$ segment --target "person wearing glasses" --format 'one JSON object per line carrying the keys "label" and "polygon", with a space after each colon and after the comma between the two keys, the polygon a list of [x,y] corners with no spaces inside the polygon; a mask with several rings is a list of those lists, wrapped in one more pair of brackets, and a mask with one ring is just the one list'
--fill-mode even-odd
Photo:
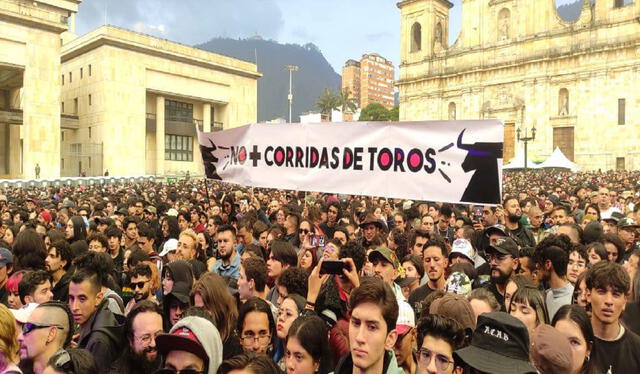
{"label": "person wearing glasses", "polygon": [[266,301],[256,297],[250,297],[240,308],[239,312],[237,329],[240,337],[240,341],[245,352],[255,352],[269,355],[272,347],[272,341],[276,333],[276,326],[270,306]]}
{"label": "person wearing glasses", "polygon": [[222,361],[222,341],[215,326],[205,318],[193,316],[182,318],[171,330],[170,333],[157,335],[156,342],[159,352],[164,358],[163,368],[158,370],[153,374],[215,374]]}
{"label": "person wearing glasses", "polygon": [[19,351],[22,369],[26,372],[32,372],[36,374],[43,374],[49,360],[56,352],[69,344],[71,340],[73,324],[73,319],[69,310],[66,304],[59,302],[53,301],[41,304],[32,311],[22,328],[22,332],[18,335]]}
{"label": "person wearing glasses", "polygon": [[163,327],[162,311],[155,301],[147,300],[143,300],[135,304],[129,313],[124,328],[128,344],[124,351],[123,355],[111,366],[109,373],[114,374],[149,374],[160,368],[161,362],[156,343],[156,337],[164,332]]}
{"label": "person wearing glasses", "polygon": [[158,303],[155,296],[155,292],[159,288],[160,284],[157,267],[148,261],[144,261],[136,265],[136,266],[131,273],[130,287],[133,292],[133,297],[125,307],[125,315],[128,315],[136,303],[140,302],[144,300],[149,300],[157,304]]}
{"label": "person wearing glasses", "polygon": [[68,349],[66,350],[60,350],[53,355],[48,362],[43,374],[76,374],[80,373],[85,374],[98,374],[98,371],[95,360],[89,352],[83,349]]}
{"label": "person wearing glasses", "polygon": [[0,373],[7,374],[18,374],[22,373],[17,365],[18,361],[18,357],[17,353],[18,349],[18,344],[16,340],[16,322],[14,316],[5,305],[0,304]]}
{"label": "person wearing glasses", "polygon": [[453,359],[453,352],[458,349],[463,348],[465,343],[465,332],[462,326],[456,321],[451,318],[437,314],[433,314],[421,319],[417,327],[417,349],[416,353],[417,365],[416,374],[450,374],[454,373],[459,374],[462,372],[461,368],[456,366]]}
{"label": "person wearing glasses", "polygon": [[490,275],[490,282],[486,283],[485,288],[492,292],[496,299],[501,304],[501,310],[506,312],[505,301],[504,295],[506,291],[506,287],[510,278],[515,272],[518,267],[519,261],[519,252],[518,247],[515,241],[508,237],[501,237],[496,239],[486,250],[487,258],[491,270]]}

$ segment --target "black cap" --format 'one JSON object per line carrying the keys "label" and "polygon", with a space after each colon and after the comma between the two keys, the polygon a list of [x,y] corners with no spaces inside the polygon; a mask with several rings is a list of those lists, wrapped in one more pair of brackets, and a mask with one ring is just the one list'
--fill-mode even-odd
{"label": "black cap", "polygon": [[500,224],[496,224],[485,229],[485,235],[489,236],[493,233],[497,233],[503,235],[503,236],[507,236],[506,230],[505,226]]}
{"label": "black cap", "polygon": [[175,298],[179,301],[184,304],[188,304],[190,300],[189,297],[190,290],[190,286],[186,282],[182,282],[178,281],[179,282],[175,282],[169,295],[173,296]]}
{"label": "black cap", "polygon": [[477,370],[488,373],[499,374],[519,374],[538,373],[529,360],[529,348],[530,342],[527,328],[520,320],[504,312],[492,312],[479,315],[476,329],[473,334],[471,345],[467,347],[454,352],[454,358],[463,362]]}
{"label": "black cap", "polygon": [[496,251],[502,254],[512,255],[515,258],[519,257],[519,251],[518,246],[514,240],[508,237],[499,238],[493,243],[495,244],[490,245],[487,251],[488,252]]}

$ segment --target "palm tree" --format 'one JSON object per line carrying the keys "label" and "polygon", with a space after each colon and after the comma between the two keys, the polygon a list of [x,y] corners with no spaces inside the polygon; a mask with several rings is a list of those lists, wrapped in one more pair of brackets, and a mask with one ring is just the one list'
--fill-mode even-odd
{"label": "palm tree", "polygon": [[337,98],[343,115],[347,113],[354,114],[357,109],[358,105],[354,97],[350,97],[351,93],[348,87],[342,90]]}
{"label": "palm tree", "polygon": [[335,95],[331,89],[326,88],[322,96],[317,101],[316,105],[321,112],[323,118],[327,118],[331,121],[331,114],[332,110],[339,108],[339,97]]}

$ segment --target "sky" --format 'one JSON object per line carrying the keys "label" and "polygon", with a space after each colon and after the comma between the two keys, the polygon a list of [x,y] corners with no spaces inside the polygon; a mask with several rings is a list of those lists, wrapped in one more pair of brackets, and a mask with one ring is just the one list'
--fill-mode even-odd
{"label": "sky", "polygon": [[[347,59],[359,59],[362,54],[375,52],[391,60],[397,68],[399,62],[400,36],[400,12],[396,5],[398,0],[84,0],[81,4],[77,19],[77,32],[81,35],[106,23],[189,45],[204,43],[214,37],[247,38],[257,35],[283,43],[305,44],[311,42],[318,46],[338,74]],[[450,43],[455,42],[460,30],[461,0],[451,0],[454,6],[450,11]],[[555,0],[558,5],[573,2],[577,0]],[[534,1],[554,1],[550,0],[529,0]]]}

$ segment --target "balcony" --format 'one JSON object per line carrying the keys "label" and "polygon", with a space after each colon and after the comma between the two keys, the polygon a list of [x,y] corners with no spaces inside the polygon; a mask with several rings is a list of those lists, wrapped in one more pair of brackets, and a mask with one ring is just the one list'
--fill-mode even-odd
{"label": "balcony", "polygon": [[[191,131],[194,128],[188,125],[196,125],[200,131],[203,131],[204,120],[192,118],[189,121],[186,117],[166,116],[165,119],[165,132],[178,135],[194,135]],[[150,132],[156,132],[156,125],[157,115],[154,113],[146,113],[146,130]],[[211,121],[211,131],[220,131],[224,127],[222,122]]]}

